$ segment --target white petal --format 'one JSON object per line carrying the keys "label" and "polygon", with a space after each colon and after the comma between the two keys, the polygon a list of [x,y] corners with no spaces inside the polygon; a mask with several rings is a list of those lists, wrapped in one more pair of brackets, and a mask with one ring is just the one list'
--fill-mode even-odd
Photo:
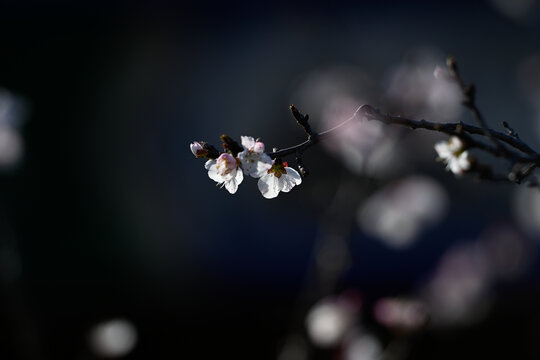
{"label": "white petal", "polygon": [[268,199],[274,198],[278,196],[280,190],[279,189],[278,179],[273,173],[267,174],[260,178],[258,182],[258,187],[264,197]]}
{"label": "white petal", "polygon": [[285,192],[289,192],[295,185],[294,180],[290,179],[287,175],[283,174],[279,179],[279,187],[281,191]]}
{"label": "white petal", "polygon": [[456,153],[462,150],[464,145],[462,141],[459,137],[453,136],[449,139],[448,143],[448,147],[449,149],[452,153]]}
{"label": "white petal", "polygon": [[285,192],[289,192],[294,186],[301,183],[301,178],[297,171],[291,168],[287,167],[285,168],[287,172],[287,173],[282,175],[280,179],[281,183],[282,183],[281,187],[281,191]]}
{"label": "white petal", "polygon": [[444,141],[436,143],[434,147],[439,157],[443,159],[446,159],[452,156],[452,155],[451,151],[450,151],[446,141]]}
{"label": "white petal", "polygon": [[246,149],[242,150],[244,151],[238,153],[237,157],[242,161],[245,159],[248,154],[248,150]]}
{"label": "white petal", "polygon": [[251,174],[252,177],[258,178],[264,176],[272,166],[272,162],[271,158],[267,155],[263,153],[263,154],[260,155],[260,160],[256,162],[256,167],[254,170]]}
{"label": "white petal", "polygon": [[302,181],[302,179],[300,175],[294,168],[286,167],[285,168],[288,176],[292,178],[296,185],[300,185]]}
{"label": "white petal", "polygon": [[190,144],[190,149],[195,156],[197,156],[197,151],[201,150],[204,148],[198,142],[194,142]]}
{"label": "white petal", "polygon": [[242,171],[236,171],[235,179],[238,185],[242,183],[244,177]]}
{"label": "white petal", "polygon": [[208,160],[205,164],[205,169],[209,170],[209,169],[212,165],[216,164],[216,160]]}
{"label": "white petal", "polygon": [[214,164],[210,166],[208,170],[208,176],[213,180],[219,183],[221,183],[226,180],[221,175],[217,169],[217,165],[215,164]]}
{"label": "white petal", "polygon": [[467,151],[466,151],[462,153],[457,160],[458,162],[460,167],[464,170],[469,170],[471,166],[471,161],[470,163],[469,155]]}
{"label": "white petal", "polygon": [[250,150],[254,148],[255,144],[255,140],[253,137],[247,136],[241,136],[241,140],[242,146],[246,149]]}
{"label": "white petal", "polygon": [[448,166],[453,173],[457,175],[461,175],[463,172],[463,170],[460,165],[458,160],[455,158],[449,159]]}
{"label": "white petal", "polygon": [[[237,191],[239,183],[235,178],[232,179],[224,183],[225,187],[229,192],[229,193],[233,194]],[[237,173],[241,174],[243,173],[239,172]]]}

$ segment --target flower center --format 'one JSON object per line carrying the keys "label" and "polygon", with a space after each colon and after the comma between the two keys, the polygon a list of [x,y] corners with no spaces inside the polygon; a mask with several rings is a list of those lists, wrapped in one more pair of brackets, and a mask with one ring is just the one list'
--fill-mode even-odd
{"label": "flower center", "polygon": [[218,159],[216,164],[216,168],[222,176],[226,175],[230,173],[238,167],[238,164],[236,160],[232,155],[228,154],[222,154]]}
{"label": "flower center", "polygon": [[269,169],[267,173],[269,174],[273,173],[277,178],[280,178],[282,175],[287,173],[287,172],[283,163],[275,163],[277,164],[273,164],[271,168]]}

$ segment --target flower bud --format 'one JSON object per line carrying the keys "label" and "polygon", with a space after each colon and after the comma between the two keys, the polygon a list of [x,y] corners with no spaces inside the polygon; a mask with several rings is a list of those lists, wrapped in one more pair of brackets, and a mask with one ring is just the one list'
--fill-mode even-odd
{"label": "flower bud", "polygon": [[200,157],[205,157],[205,154],[206,156],[208,152],[204,148],[202,144],[196,141],[190,144],[190,148],[192,152],[197,158]]}

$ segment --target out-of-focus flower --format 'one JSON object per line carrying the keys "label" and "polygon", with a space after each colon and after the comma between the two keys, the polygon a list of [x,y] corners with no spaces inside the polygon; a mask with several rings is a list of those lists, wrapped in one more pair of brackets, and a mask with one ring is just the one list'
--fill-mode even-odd
{"label": "out-of-focus flower", "polygon": [[391,184],[374,194],[358,209],[358,223],[365,232],[379,238],[387,245],[394,248],[402,248],[412,245],[424,229],[440,221],[444,215],[448,204],[448,197],[444,189],[436,182],[429,178],[421,176],[412,176]]}
{"label": "out-of-focus flower", "polygon": [[344,338],[346,334],[354,323],[354,316],[358,310],[358,303],[349,301],[345,298],[329,297],[321,300],[312,307],[306,318],[306,325],[308,334],[312,342],[318,346],[327,348],[338,345]]}
{"label": "out-of-focus flower", "polygon": [[137,340],[137,331],[132,323],[123,319],[114,319],[96,325],[90,332],[89,340],[91,349],[99,356],[110,358],[121,357],[127,355],[135,347]]}
{"label": "out-of-focus flower", "polygon": [[441,67],[434,73],[437,64],[443,63],[442,58],[433,49],[417,49],[412,51],[404,62],[393,69],[389,77],[387,92],[387,97],[394,111],[411,115],[415,117],[425,117],[434,121],[445,122],[455,120],[460,114],[462,110],[462,93],[457,84],[446,76],[447,72]]}
{"label": "out-of-focus flower", "polygon": [[436,79],[441,80],[450,80],[454,77],[448,68],[437,65],[434,70],[433,74]]}
{"label": "out-of-focus flower", "polygon": [[208,176],[213,180],[225,187],[233,195],[237,190],[239,185],[243,179],[243,174],[241,170],[239,170],[239,164],[236,158],[234,158],[230,153],[223,153],[215,160],[208,160],[205,165],[205,167],[208,171]]}
{"label": "out-of-focus flower", "polygon": [[359,333],[354,335],[346,341],[344,352],[344,360],[377,360],[382,358],[383,347],[379,339],[372,335],[368,333],[364,332]]}
{"label": "out-of-focus flower", "polygon": [[445,326],[463,324],[469,324],[479,320],[486,315],[491,300],[489,292],[491,282],[489,264],[483,251],[476,243],[460,245],[449,250],[442,258],[437,269],[425,289],[424,298],[430,310],[432,324],[439,326]]}
{"label": "out-of-focus flower", "polygon": [[464,147],[463,143],[459,137],[451,136],[449,140],[437,142],[434,147],[440,159],[447,164],[447,169],[457,175],[461,175],[471,168],[471,158],[468,151]]}
{"label": "out-of-focus flower", "polygon": [[526,20],[526,17],[531,14],[531,11],[536,4],[538,3],[534,0],[491,0],[491,3],[495,9],[505,16],[514,20]]}
{"label": "out-of-focus flower", "polygon": [[540,239],[540,192],[535,188],[518,187],[515,191],[513,196],[512,209],[513,215],[522,229],[526,231],[533,239]]}
{"label": "out-of-focus flower", "polygon": [[266,172],[266,174],[261,177],[258,182],[258,187],[264,197],[268,199],[277,197],[280,191],[284,192],[288,192],[296,185],[301,184],[302,180],[300,175],[295,169],[288,167],[286,163],[283,163],[274,161],[271,167]]}
{"label": "out-of-focus flower", "polygon": [[7,90],[0,88],[0,168],[9,168],[18,163],[22,157],[24,152],[24,142],[19,129],[23,123],[27,113],[28,107],[25,100],[13,94]]}
{"label": "out-of-focus flower", "polygon": [[[294,96],[294,100],[299,103],[313,115],[310,119],[313,126],[322,130],[332,128],[341,123],[352,116],[361,104],[368,104],[373,103],[381,97],[377,82],[368,73],[357,67],[337,67],[324,70],[318,70],[306,76],[300,84],[298,91]],[[394,128],[375,121],[361,121],[357,118],[320,144],[354,173],[380,178],[385,178],[395,174],[404,168],[403,156],[404,152],[397,148],[396,134],[399,129]]]}
{"label": "out-of-focus flower", "polygon": [[18,131],[9,126],[0,126],[0,167],[8,167],[18,162],[22,156],[23,151],[24,147],[23,139]]}
{"label": "out-of-focus flower", "polygon": [[[354,121],[333,136],[323,142],[323,145],[351,170],[356,173],[379,177],[385,177],[395,172],[401,166],[400,157],[402,153],[396,149],[396,142],[394,137],[392,136],[394,129],[376,121]],[[354,114],[361,102],[352,98],[342,97],[328,101],[322,112],[321,117],[325,127],[331,128],[339,124]]]}
{"label": "out-of-focus flower", "polygon": [[190,148],[192,152],[197,158],[200,157],[204,156],[208,153],[200,143],[195,141],[196,142],[194,142],[190,144]]}
{"label": "out-of-focus flower", "polygon": [[277,360],[308,360],[308,346],[302,336],[296,334],[289,337],[285,343],[279,355],[278,356]]}
{"label": "out-of-focus flower", "polygon": [[268,155],[264,153],[265,148],[264,143],[257,141],[252,137],[246,136],[241,136],[242,145],[244,149],[242,152],[238,153],[238,158],[241,162],[243,170],[245,174],[255,178],[259,178],[265,174],[272,166],[272,159]]}
{"label": "out-of-focus flower", "polygon": [[513,225],[506,223],[502,223],[498,223],[490,227],[481,236],[479,243],[487,259],[489,265],[490,271],[494,278],[501,280],[515,280],[526,273],[530,268],[536,253],[533,249],[532,239],[529,239]]}
{"label": "out-of-focus flower", "polygon": [[535,114],[535,121],[530,121],[536,128],[537,137],[540,138],[540,112],[540,53],[535,53],[523,59],[518,66],[517,77],[522,93],[533,107]]}
{"label": "out-of-focus flower", "polygon": [[413,332],[419,329],[425,325],[429,318],[429,314],[425,304],[416,300],[396,298],[382,298],[377,301],[374,308],[374,316],[379,323],[398,332]]}

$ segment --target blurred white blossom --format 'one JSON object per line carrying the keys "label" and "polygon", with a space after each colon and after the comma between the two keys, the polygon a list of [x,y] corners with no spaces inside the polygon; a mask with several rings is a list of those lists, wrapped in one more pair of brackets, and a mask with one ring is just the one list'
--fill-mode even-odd
{"label": "blurred white blossom", "polygon": [[382,298],[377,301],[374,307],[374,315],[376,320],[381,324],[392,329],[403,332],[412,332],[418,330],[426,324],[429,318],[429,313],[426,305],[422,302],[417,300],[401,298]]}
{"label": "blurred white blossom", "polygon": [[380,360],[383,353],[383,347],[379,339],[371,334],[364,332],[357,332],[346,341],[344,353],[344,360]]}
{"label": "blurred white blossom", "polygon": [[532,106],[535,114],[535,121],[531,122],[536,126],[537,137],[540,138],[540,63],[540,53],[535,53],[523,59],[518,66],[517,73],[517,80],[523,94]]}
{"label": "blurred white blossom", "polygon": [[332,347],[337,345],[342,341],[349,330],[355,322],[354,316],[358,309],[356,304],[343,298],[333,297],[328,297],[321,300],[311,308],[306,318],[306,326],[309,337],[313,343],[320,347]]}
{"label": "blurred white blossom", "polygon": [[18,163],[22,158],[24,151],[24,142],[20,132],[20,128],[24,122],[27,111],[27,106],[25,100],[13,94],[7,90],[0,88],[0,168],[9,168]]}
{"label": "blurred white blossom", "polygon": [[514,20],[524,20],[530,13],[533,7],[537,5],[537,0],[490,0],[490,1],[494,8],[498,10],[503,15]]}
{"label": "blurred white blossom", "polygon": [[113,319],[96,325],[91,331],[89,338],[90,346],[94,353],[100,356],[110,358],[121,357],[126,355],[132,351],[136,344],[137,340],[137,331],[133,324],[127,320],[123,319]]}
{"label": "blurred white blossom", "polygon": [[[322,131],[332,128],[352,116],[361,104],[371,103],[373,99],[380,98],[380,92],[377,88],[375,80],[360,68],[354,67],[336,67],[326,70],[319,70],[307,75],[300,84],[293,102],[301,104],[303,108],[309,109],[314,126]],[[366,174],[377,177],[387,177],[396,173],[403,168],[403,152],[396,148],[396,141],[395,137],[396,129],[374,121],[369,122],[356,119],[337,132],[331,137],[326,139],[321,145],[352,171],[358,174]]]}
{"label": "blurred white blossom", "polygon": [[[366,174],[378,177],[386,177],[397,172],[402,166],[402,152],[396,148],[396,140],[393,136],[395,129],[376,121],[363,121],[357,120],[347,125],[333,136],[323,142],[324,146],[347,166],[352,171],[359,174]],[[328,101],[321,115],[322,121],[326,128],[332,128],[352,116],[358,108],[360,102],[352,98],[342,97]]]}
{"label": "blurred white blossom", "polygon": [[471,168],[472,159],[467,150],[465,150],[464,145],[460,138],[452,135],[449,140],[437,142],[434,147],[440,159],[447,164],[447,169],[460,176]]}
{"label": "blurred white blossom", "polygon": [[387,245],[394,248],[402,248],[412,245],[426,227],[432,226],[440,221],[445,214],[448,204],[448,197],[444,189],[436,181],[424,176],[412,176],[397,181],[383,188],[367,199],[360,207],[358,213],[358,222],[361,228],[367,233],[377,237]]}
{"label": "blurred white blossom", "polygon": [[442,75],[446,74],[442,68],[434,72],[438,65],[444,63],[442,56],[438,56],[435,51],[428,49],[419,49],[413,51],[403,63],[395,67],[388,77],[387,97],[396,111],[417,117],[425,117],[436,122],[446,122],[454,120],[461,114],[462,108],[461,102],[462,94],[457,84],[448,77]]}
{"label": "blurred white blossom", "polygon": [[426,286],[424,293],[424,298],[429,307],[433,325],[444,326],[463,324],[469,324],[479,320],[486,314],[491,302],[490,291],[491,279],[489,265],[484,252],[476,243],[458,245],[448,250],[439,263],[438,267]]}
{"label": "blurred white blossom", "polygon": [[540,239],[540,192],[537,188],[517,187],[514,191],[512,205],[512,210],[514,218],[515,218],[520,226],[535,239]]}
{"label": "blurred white blossom", "polygon": [[515,280],[526,273],[532,264],[535,252],[531,241],[527,238],[514,226],[499,222],[485,230],[478,243],[486,256],[491,273],[494,278],[501,280]]}

